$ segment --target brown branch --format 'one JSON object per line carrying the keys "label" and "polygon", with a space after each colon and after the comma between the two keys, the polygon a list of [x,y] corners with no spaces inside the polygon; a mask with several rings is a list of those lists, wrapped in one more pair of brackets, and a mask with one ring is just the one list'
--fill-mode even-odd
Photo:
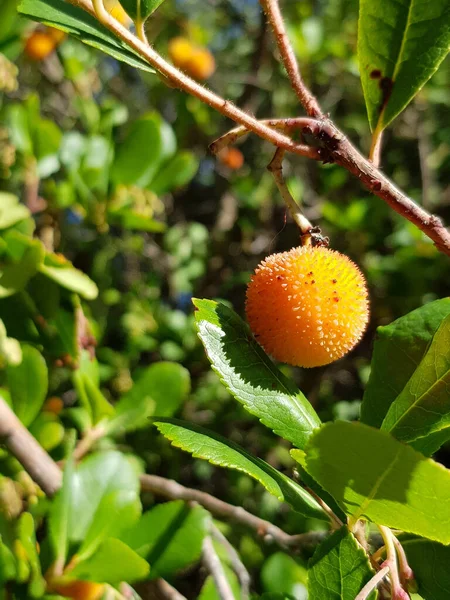
{"label": "brown branch", "polygon": [[285,67],[292,86],[302,105],[310,117],[319,118],[324,117],[317,100],[304,83],[295,55],[287,34],[282,14],[280,9],[278,0],[260,0],[261,5],[273,30],[282,62]]}
{"label": "brown branch", "polygon": [[213,579],[220,600],[235,600],[234,595],[229,582],[227,578],[220,559],[215,549],[210,535],[206,535],[203,541],[202,550],[202,561],[206,569]]}
{"label": "brown branch", "polygon": [[[311,122],[316,125],[308,129],[317,136],[322,148],[318,149],[296,143],[290,138],[238,108],[232,103],[199,84],[166,61],[149,45],[143,42],[103,10],[98,10],[101,22],[135,51],[175,86],[196,97],[222,114],[280,148],[304,156],[329,162],[335,162],[357,177],[367,189],[384,200],[398,213],[413,223],[435,242],[436,248],[450,256],[450,234],[443,225],[438,217],[429,214],[403,193],[355,148],[329,119],[325,118],[318,123],[311,118]],[[292,83],[308,114],[319,117],[323,116],[315,98],[304,84],[291,46],[287,36],[283,20],[277,0],[260,0],[274,29],[282,60],[285,65]],[[97,14],[89,0],[68,0],[73,4],[82,8],[96,18]],[[95,4],[101,5],[101,0],[95,0]]]}
{"label": "brown branch", "polygon": [[282,547],[287,548],[299,547],[303,545],[315,544],[322,540],[329,532],[313,532],[305,534],[290,535],[271,523],[262,519],[240,507],[229,504],[205,492],[183,486],[176,481],[153,475],[145,474],[140,477],[141,489],[172,500],[180,499],[186,502],[196,502],[205,508],[215,516],[233,520],[256,531],[258,535],[262,536],[268,541],[272,540]]}
{"label": "brown branch", "polygon": [[303,132],[312,134],[316,139],[322,143],[324,150],[328,152],[328,158],[324,152],[323,157],[325,161],[329,160],[341,166],[358,178],[367,189],[382,199],[396,212],[414,224],[432,240],[440,251],[450,256],[450,233],[438,217],[429,213],[398,189],[388,178],[357,150],[338,128],[328,119],[318,122],[312,121],[311,128]]}
{"label": "brown branch", "polygon": [[32,478],[42,489],[49,496],[53,495],[59,488],[62,482],[62,473],[56,464],[19,420],[12,410],[4,400],[0,397],[0,441],[6,446],[9,451],[22,465]]}
{"label": "brown branch", "polygon": [[[285,132],[289,132],[307,127],[310,123],[315,121],[307,117],[299,117],[297,118],[264,119],[260,121],[272,128]],[[249,133],[249,129],[244,126],[239,126],[232,129],[220,137],[210,144],[209,149],[213,154],[217,154],[226,147],[235,143],[239,139]],[[315,160],[321,160],[320,152],[314,147],[303,145],[303,155]]]}
{"label": "brown branch", "polygon": [[157,578],[157,579],[150,583],[152,583],[156,589],[155,591],[159,592],[162,597],[168,600],[187,600],[183,595],[165,580],[161,578]]}
{"label": "brown branch", "polygon": [[[142,41],[105,11],[99,11],[102,24],[114,33],[139,54],[148,63],[178,88],[194,96],[223,115],[244,126],[249,130],[277,146],[299,155],[304,155],[305,146],[294,143],[290,138],[267,126],[237,107],[230,101],[223,98],[197,82],[169,63],[150,46]],[[97,14],[90,0],[68,0],[72,4],[78,6],[97,18]],[[96,0],[97,4],[101,0]]]}
{"label": "brown branch", "polygon": [[211,537],[216,539],[225,549],[229,558],[231,566],[239,581],[241,590],[241,600],[247,600],[250,596],[250,586],[251,580],[250,575],[241,560],[235,548],[215,525],[211,522],[210,529]]}

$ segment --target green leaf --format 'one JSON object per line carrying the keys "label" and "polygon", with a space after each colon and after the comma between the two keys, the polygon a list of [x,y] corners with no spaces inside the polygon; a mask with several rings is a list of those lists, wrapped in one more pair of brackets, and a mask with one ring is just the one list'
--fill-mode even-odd
{"label": "green leaf", "polygon": [[96,546],[107,537],[116,537],[124,527],[129,526],[137,520],[140,508],[139,491],[139,478],[133,466],[122,453],[114,451],[110,451],[90,455],[78,466],[70,480],[70,487],[68,519],[68,538],[71,543],[81,543],[85,546],[83,550],[85,557],[96,550]]}
{"label": "green leaf", "polygon": [[66,463],[64,469],[62,486],[56,495],[50,507],[48,524],[49,530],[49,538],[53,551],[55,560],[64,565],[68,554],[69,537],[69,524],[71,500],[71,494],[73,489],[76,484],[75,475],[74,462],[72,458],[69,458]]}
{"label": "green leaf", "polygon": [[10,227],[16,223],[30,216],[30,211],[25,205],[21,204],[16,196],[7,192],[0,192],[0,229],[5,229]]}
{"label": "green leaf", "polygon": [[35,240],[16,231],[12,230],[4,234],[3,239],[6,243],[6,252],[7,258],[4,263],[0,265],[0,298],[4,298],[12,295],[24,289],[28,282],[37,272],[41,265],[44,258],[45,251],[43,245],[39,240]]}
{"label": "green leaf", "polygon": [[83,42],[108,54],[119,60],[142,70],[153,73],[154,71],[142,58],[123,42],[117,38],[106,28],[87,12],[62,0],[22,0],[18,8],[19,12],[28,17],[67,32]]}
{"label": "green leaf", "polygon": [[144,187],[148,185],[161,162],[162,150],[161,119],[154,114],[150,114],[133,122],[129,132],[123,142],[117,146],[115,157],[111,172],[112,179],[116,184],[133,185]]}
{"label": "green leaf", "polygon": [[14,412],[21,421],[27,427],[31,424],[39,412],[45,400],[48,388],[48,370],[44,359],[38,350],[31,346],[24,344],[22,347],[22,362],[17,366],[9,365],[6,371],[7,377],[7,381],[11,395]]}
{"label": "green leaf", "polygon": [[31,598],[38,598],[42,596],[46,588],[46,582],[42,575],[40,561],[37,551],[37,547],[34,521],[32,515],[25,511],[20,517],[18,523],[18,537],[25,553],[28,564],[29,564],[30,574],[28,586],[28,593]]}
{"label": "green leaf", "polygon": [[432,541],[421,538],[400,539],[407,556],[408,562],[414,573],[415,579],[418,585],[418,590],[419,594],[428,600],[448,600],[450,597],[450,571],[448,567],[450,560],[450,547],[442,545]]}
{"label": "green leaf", "polygon": [[153,364],[141,371],[133,386],[129,392],[123,396],[115,406],[115,415],[107,425],[109,432],[123,433],[132,430],[149,426],[150,422],[149,417],[155,414],[159,417],[171,417],[182,404],[190,392],[190,374],[184,367],[176,363],[162,361]]}
{"label": "green leaf", "polygon": [[307,586],[308,579],[307,570],[302,566],[292,557],[282,552],[275,552],[265,561],[261,571],[261,579],[263,588],[266,592],[279,593],[283,598],[288,595],[298,600],[302,599],[306,599],[308,595]]}
{"label": "green leaf", "polygon": [[7,106],[5,116],[9,131],[11,141],[18,151],[27,156],[33,156],[33,145],[29,126],[27,110],[24,104],[15,103]]}
{"label": "green leaf", "polygon": [[400,318],[389,325],[384,327],[378,327],[371,367],[371,372],[361,407],[361,419],[364,423],[376,427],[380,427],[393,401],[398,397],[418,366],[423,357],[432,338],[444,318],[450,314],[450,298],[444,298],[425,305]]}
{"label": "green leaf", "polygon": [[[309,600],[353,600],[374,574],[369,564],[368,556],[366,554],[346,527],[342,527],[319,545],[308,564]],[[376,597],[376,592],[372,592],[367,598],[372,600]]]}
{"label": "green leaf", "polygon": [[124,582],[131,583],[146,578],[150,570],[149,564],[128,546],[118,539],[112,538],[106,538],[99,546],[93,555],[88,559],[79,563],[71,572],[71,576],[78,580],[86,580],[101,583],[106,583],[114,585]]}
{"label": "green leaf", "polygon": [[398,441],[389,434],[362,424],[338,421],[324,425],[312,438],[306,450],[306,466],[309,473],[343,508],[353,522],[360,518],[422,536],[444,543],[450,543],[450,505],[446,499],[450,493],[450,472],[441,465],[423,456],[410,447]]}
{"label": "green leaf", "polygon": [[59,445],[62,441],[64,439],[65,431],[64,427],[56,415],[49,413],[42,413],[38,415],[29,428],[31,433],[45,450],[49,452]]}
{"label": "green leaf", "polygon": [[151,566],[151,578],[172,576],[177,572],[195,562],[199,559],[209,517],[208,513],[200,506],[190,507],[180,500],[158,505],[143,515],[134,527],[122,534],[121,539],[141,556],[145,557]]}
{"label": "green leaf", "polygon": [[88,300],[92,300],[96,298],[98,294],[98,289],[95,283],[85,274],[71,265],[69,261],[65,260],[61,261],[56,257],[52,255],[46,255],[44,262],[39,268],[40,272],[54,281],[64,288],[76,293]]}
{"label": "green leaf", "polygon": [[161,433],[171,441],[173,445],[191,453],[195,457],[204,459],[215,465],[238,470],[245,473],[259,482],[273,495],[279,500],[288,502],[295,510],[309,517],[327,520],[327,516],[322,509],[310,495],[296,483],[272,467],[260,458],[252,456],[236,444],[212,432],[192,424],[166,418],[166,420],[156,420],[155,425]]}
{"label": "green leaf", "polygon": [[447,0],[434,0],[426,2],[418,2],[414,0],[380,0],[376,2],[369,0],[361,0],[360,7],[358,42],[358,54],[360,71],[371,130],[382,130],[404,109],[437,69],[449,51],[450,41],[450,6]]}
{"label": "green leaf", "polygon": [[320,426],[319,418],[310,404],[296,386],[277,369],[253,337],[248,326],[242,321],[234,311],[223,304],[208,300],[193,299],[197,309],[195,316],[200,339],[203,343],[212,366],[230,392],[252,414],[256,415],[262,423],[284,438],[302,449],[315,429]]}
{"label": "green leaf", "polygon": [[121,0],[121,4],[130,17],[134,20],[141,20],[145,21],[162,3],[165,0]]}
{"label": "green leaf", "polygon": [[382,424],[381,429],[388,431],[398,439],[405,442],[411,442],[415,440],[420,444],[423,440],[419,439],[446,429],[448,437],[450,437],[450,405],[448,392],[450,384],[450,313],[442,322],[434,336],[431,345],[411,378],[401,393],[391,406]]}
{"label": "green leaf", "polygon": [[179,152],[172,160],[165,164],[157,174],[148,187],[158,195],[161,195],[169,191],[183,186],[189,183],[198,170],[199,164],[198,160],[192,152],[184,151],[186,152]]}

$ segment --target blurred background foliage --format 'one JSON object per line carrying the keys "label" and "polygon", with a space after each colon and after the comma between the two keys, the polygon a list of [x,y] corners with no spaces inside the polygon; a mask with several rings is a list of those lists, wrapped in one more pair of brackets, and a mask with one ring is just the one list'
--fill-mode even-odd
{"label": "blurred background foliage", "polygon": [[[33,233],[44,244],[46,266],[55,269],[61,254],[92,281],[56,285],[39,296],[43,280],[51,271],[32,271],[16,294],[0,293],[0,316],[6,328],[1,347],[8,347],[3,360],[14,362],[15,341],[36,343],[42,333],[33,321],[36,310],[58,329],[84,314],[88,321],[83,348],[96,353],[101,393],[113,404],[146,375],[148,366],[161,360],[181,363],[191,374],[191,393],[168,412],[213,429],[288,473],[293,467],[287,448],[234,402],[212,372],[194,330],[191,296],[227,299],[242,315],[246,285],[253,269],[264,256],[299,244],[298,229],[289,219],[266,167],[274,150],[254,136],[246,136],[234,154],[213,158],[206,147],[232,125],[194,98],[166,87],[159,76],[136,70],[70,38],[49,40],[49,31],[16,15],[16,0],[2,0],[0,30],[0,206],[27,207],[32,217],[17,216],[16,243]],[[355,259],[367,276],[370,288],[372,321],[361,343],[350,355],[330,366],[308,370],[284,367],[323,418],[355,419],[367,377],[375,328],[449,292],[448,258],[435,250],[430,240],[361,187],[344,169],[291,156],[284,163],[291,193],[302,203],[309,219],[331,238],[331,246]],[[216,70],[207,82],[214,90],[260,117],[298,116],[301,112],[280,65],[256,0],[209,0],[206,5],[198,0],[167,0],[148,23],[148,39],[165,55],[171,39],[182,35],[198,47],[208,47],[216,61]],[[356,61],[357,6],[356,0],[292,0],[283,2],[290,33],[307,82],[341,128],[367,153],[370,135]],[[448,118],[450,71],[448,60],[385,135],[382,167],[385,173],[417,201],[450,223],[450,122]],[[212,493],[297,532],[319,527],[282,506],[244,475],[222,471],[173,449],[148,427],[125,435],[122,442],[140,456],[148,471]],[[304,598],[302,556],[297,561],[256,541],[248,532],[234,526],[228,531],[262,591],[282,591]],[[47,413],[59,416],[47,447],[55,458],[61,457],[67,423],[76,418],[73,406],[83,389],[72,377],[71,352],[61,345],[45,345],[44,355],[49,366]],[[55,416],[43,417],[27,416],[36,436]],[[197,596],[186,575],[178,587],[191,598]],[[450,464],[444,447],[438,459]],[[29,346],[26,360],[34,360]]]}

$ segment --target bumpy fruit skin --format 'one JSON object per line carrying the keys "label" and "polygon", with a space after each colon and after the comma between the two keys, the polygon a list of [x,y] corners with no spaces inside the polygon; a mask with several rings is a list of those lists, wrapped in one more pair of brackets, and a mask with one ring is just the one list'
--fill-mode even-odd
{"label": "bumpy fruit skin", "polygon": [[215,72],[215,61],[213,56],[210,51],[206,48],[197,47],[190,42],[187,38],[177,37],[170,40],[168,47],[168,53],[174,65],[196,80],[203,81],[209,78]]}
{"label": "bumpy fruit skin", "polygon": [[32,60],[39,61],[44,59],[52,53],[57,44],[53,37],[46,32],[40,31],[34,31],[26,40],[24,49],[26,56]]}
{"label": "bumpy fruit skin", "polygon": [[326,365],[342,357],[353,348],[360,339],[367,325],[369,314],[368,297],[365,279],[358,267],[346,256],[324,247],[302,246],[287,252],[271,255],[258,266],[247,289],[246,312],[250,327],[258,341],[269,354],[279,361],[297,366],[310,367]]}

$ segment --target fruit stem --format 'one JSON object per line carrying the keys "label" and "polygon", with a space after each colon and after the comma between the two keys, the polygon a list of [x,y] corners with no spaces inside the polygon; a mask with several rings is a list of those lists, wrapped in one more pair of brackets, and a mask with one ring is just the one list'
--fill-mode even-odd
{"label": "fruit stem", "polygon": [[382,566],[388,566],[390,571],[391,595],[392,600],[408,600],[409,596],[402,587],[399,576],[397,557],[393,533],[389,528],[381,525],[378,526],[378,527],[385,543],[386,553],[386,560]]}
{"label": "fruit stem", "polygon": [[[312,225],[302,212],[300,207],[293,198],[288,188],[283,175],[282,168],[282,163],[284,156],[285,150],[279,147],[276,151],[272,160],[269,164],[267,168],[272,174],[278,189],[294,221],[297,225],[304,236],[308,234],[313,227]],[[302,239],[302,243],[307,244],[311,242],[311,240],[307,241]]]}

